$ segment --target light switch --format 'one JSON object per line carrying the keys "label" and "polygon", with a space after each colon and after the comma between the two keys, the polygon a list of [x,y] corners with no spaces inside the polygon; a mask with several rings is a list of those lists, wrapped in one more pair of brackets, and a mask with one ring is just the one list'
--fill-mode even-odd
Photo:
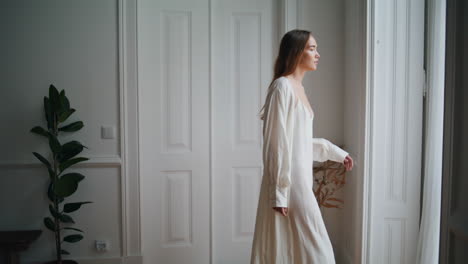
{"label": "light switch", "polygon": [[104,139],[114,139],[116,136],[116,131],[115,127],[111,126],[102,126],[101,129],[101,138]]}

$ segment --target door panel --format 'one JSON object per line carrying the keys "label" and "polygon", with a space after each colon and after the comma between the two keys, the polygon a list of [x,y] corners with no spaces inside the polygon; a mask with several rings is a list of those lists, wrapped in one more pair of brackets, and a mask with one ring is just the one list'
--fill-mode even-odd
{"label": "door panel", "polygon": [[138,2],[138,56],[140,157],[142,233],[142,253],[146,264],[165,263],[209,263],[210,210],[209,205],[209,54],[209,11],[208,0],[175,0],[167,1],[143,0]]}
{"label": "door panel", "polygon": [[213,263],[226,264],[249,263],[252,240],[262,172],[262,125],[258,113],[263,104],[267,89],[272,77],[272,66],[276,55],[278,39],[278,22],[276,1],[266,0],[250,1],[214,0],[212,10],[212,49],[213,132]]}
{"label": "door panel", "polygon": [[368,220],[367,263],[404,264],[415,263],[419,225],[422,143],[423,84],[424,78],[423,66],[424,56],[424,16],[424,0],[409,1],[393,0],[391,1],[370,1],[370,39],[369,72],[371,81],[370,86],[369,125],[370,123],[369,143],[371,147],[369,157],[371,193],[368,199],[370,219]]}

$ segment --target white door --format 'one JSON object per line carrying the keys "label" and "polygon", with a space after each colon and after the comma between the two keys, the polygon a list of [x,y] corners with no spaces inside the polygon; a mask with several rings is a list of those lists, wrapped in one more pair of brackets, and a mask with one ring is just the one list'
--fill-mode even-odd
{"label": "white door", "polygon": [[370,197],[366,197],[370,206],[370,217],[367,227],[369,234],[367,244],[367,263],[392,264],[406,264],[415,263],[419,225],[420,203],[422,135],[423,94],[424,74],[423,70],[424,52],[424,0],[405,1],[401,0],[384,1],[372,0],[369,7],[371,20],[369,26],[370,45],[372,53],[369,53],[369,75],[372,80],[370,84],[371,89],[369,106],[370,124],[370,173],[371,193]]}
{"label": "white door", "polygon": [[139,120],[140,152],[142,243],[143,263],[148,264],[160,263],[165,264],[205,264],[210,262],[210,247],[209,168],[209,133],[209,13],[208,0],[140,0],[138,4],[138,44]]}
{"label": "white door", "polygon": [[262,172],[262,123],[258,116],[258,112],[263,104],[267,89],[272,77],[272,67],[278,44],[278,8],[275,4],[280,1],[264,0],[253,1],[247,0],[214,0],[212,4],[212,65],[213,117],[213,235],[213,264],[240,264],[249,263],[250,252],[252,240]]}
{"label": "white door", "polygon": [[163,263],[192,264],[237,264],[248,263],[252,238],[262,170],[261,150],[262,146],[261,123],[257,115],[261,107],[272,76],[272,66],[278,43],[277,1],[269,0],[250,1],[246,0],[140,0],[138,4],[138,56],[140,156],[142,231],[142,252],[145,264]]}

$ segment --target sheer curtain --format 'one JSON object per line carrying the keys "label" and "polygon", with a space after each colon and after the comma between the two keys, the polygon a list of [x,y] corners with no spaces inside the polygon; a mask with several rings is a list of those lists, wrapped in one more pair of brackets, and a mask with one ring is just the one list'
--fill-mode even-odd
{"label": "sheer curtain", "polygon": [[446,0],[428,0],[428,7],[427,20],[428,25],[427,46],[427,97],[426,140],[425,139],[426,150],[424,154],[425,161],[422,212],[417,251],[417,264],[437,264],[439,259],[439,245],[440,223],[441,199],[442,157],[444,94],[445,66],[445,20]]}

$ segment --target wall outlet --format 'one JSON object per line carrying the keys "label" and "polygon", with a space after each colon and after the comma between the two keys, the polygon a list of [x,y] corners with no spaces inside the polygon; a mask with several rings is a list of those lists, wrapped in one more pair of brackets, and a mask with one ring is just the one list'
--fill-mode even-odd
{"label": "wall outlet", "polygon": [[95,249],[100,252],[104,252],[108,250],[109,248],[108,242],[103,240],[95,240]]}

